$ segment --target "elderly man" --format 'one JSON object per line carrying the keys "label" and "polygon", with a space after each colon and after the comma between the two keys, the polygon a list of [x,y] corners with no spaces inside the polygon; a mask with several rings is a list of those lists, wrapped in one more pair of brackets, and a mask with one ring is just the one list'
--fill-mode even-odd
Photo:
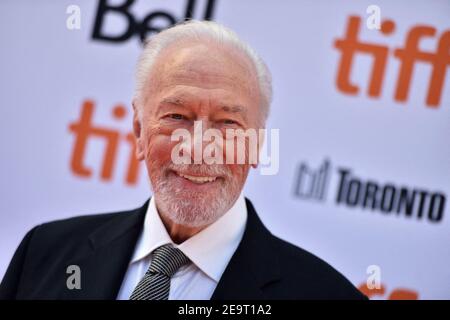
{"label": "elderly man", "polygon": [[[177,130],[193,133],[199,123],[201,133],[211,129],[224,134],[232,130],[263,129],[271,99],[271,84],[270,75],[265,65],[255,52],[231,31],[214,22],[191,21],[170,28],[153,37],[146,45],[138,63],[136,93],[132,103],[134,111],[133,127],[137,142],[136,157],[145,162],[154,196],[140,208],[130,211],[80,217],[44,224],[36,227],[27,234],[17,250],[0,287],[0,298],[7,299],[238,299],[365,299],[363,295],[339,273],[317,257],[274,236],[263,226],[249,200],[243,197],[242,190],[250,168],[258,165],[249,161],[251,151],[246,140],[244,145],[246,161],[207,162],[205,158],[193,163],[174,161],[180,150],[173,152],[180,142],[172,137]],[[224,147],[215,149],[216,156],[221,153],[226,157],[231,150]],[[187,151],[198,146],[198,139],[193,138]],[[222,140],[235,140],[224,135]],[[192,159],[195,152],[186,152]],[[206,148],[201,140],[200,150]]]}

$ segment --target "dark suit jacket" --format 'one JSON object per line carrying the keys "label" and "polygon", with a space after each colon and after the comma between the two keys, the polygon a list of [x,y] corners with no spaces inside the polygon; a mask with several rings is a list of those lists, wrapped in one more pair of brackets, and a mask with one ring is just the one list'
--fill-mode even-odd
{"label": "dark suit jacket", "polygon": [[[0,287],[0,299],[115,299],[119,290],[137,240],[143,226],[144,218],[148,204],[148,200],[142,207],[135,210],[106,214],[77,217],[65,220],[47,223],[36,227],[27,233],[17,250],[8,268]],[[222,276],[211,299],[362,299],[366,298],[343,276],[329,265],[315,256],[274,236],[264,227],[250,201],[246,199],[248,218],[243,238]],[[69,265],[79,265],[81,272],[81,289],[68,289],[66,283],[69,276],[66,272]]]}

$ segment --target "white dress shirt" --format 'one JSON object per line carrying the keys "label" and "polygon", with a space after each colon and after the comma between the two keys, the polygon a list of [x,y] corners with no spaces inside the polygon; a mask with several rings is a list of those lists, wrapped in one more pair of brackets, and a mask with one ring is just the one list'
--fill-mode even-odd
{"label": "white dress shirt", "polygon": [[171,278],[169,300],[189,300],[210,299],[224,271],[241,240],[244,232],[247,219],[247,210],[244,198],[241,194],[230,210],[215,222],[179,245],[173,243],[160,217],[156,207],[155,197],[151,198],[146,214],[142,233],[140,235],[117,297],[120,300],[128,300],[137,284],[144,276],[151,263],[151,252],[162,245],[170,243],[181,250],[192,262],[180,268]]}

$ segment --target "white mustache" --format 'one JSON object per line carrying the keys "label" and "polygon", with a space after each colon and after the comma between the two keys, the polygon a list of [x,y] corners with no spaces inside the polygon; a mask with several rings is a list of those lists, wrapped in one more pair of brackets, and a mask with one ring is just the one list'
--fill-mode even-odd
{"label": "white mustache", "polygon": [[179,172],[188,174],[188,173],[200,175],[211,176],[224,176],[229,178],[232,177],[232,172],[231,174],[230,169],[224,166],[216,165],[191,164],[170,164],[165,168]]}

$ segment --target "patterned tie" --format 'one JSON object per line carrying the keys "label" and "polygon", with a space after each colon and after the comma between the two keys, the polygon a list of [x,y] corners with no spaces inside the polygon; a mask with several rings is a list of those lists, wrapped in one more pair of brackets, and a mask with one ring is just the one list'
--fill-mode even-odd
{"label": "patterned tie", "polygon": [[150,267],[149,268],[144,276],[139,282],[130,296],[130,300],[168,300],[170,287],[170,279],[180,267],[186,264],[190,261],[179,249],[175,248],[170,244],[168,244],[160,247],[153,251],[153,255]]}

